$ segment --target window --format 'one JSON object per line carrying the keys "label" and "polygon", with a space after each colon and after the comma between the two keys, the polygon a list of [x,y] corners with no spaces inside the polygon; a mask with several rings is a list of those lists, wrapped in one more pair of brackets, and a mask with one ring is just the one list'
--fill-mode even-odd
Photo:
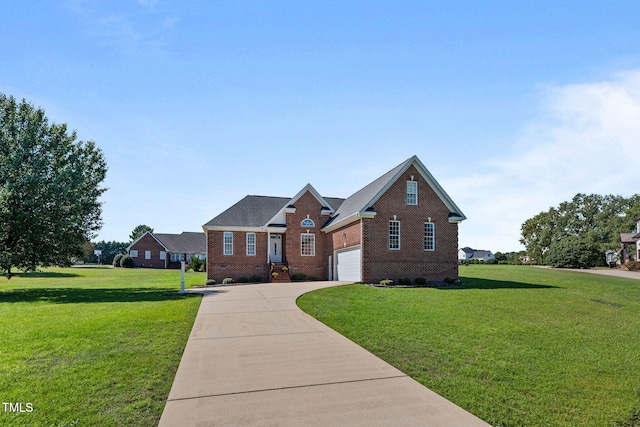
{"label": "window", "polygon": [[435,224],[427,221],[424,225],[424,251],[435,251]]}
{"label": "window", "polygon": [[145,259],[147,260],[151,259],[151,251],[147,250],[146,252],[145,250]]}
{"label": "window", "polygon": [[315,227],[315,225],[314,221],[308,218],[306,218],[301,222],[301,226],[304,227]]}
{"label": "window", "polygon": [[417,205],[418,203],[418,199],[417,182],[415,181],[407,181],[407,196],[406,200],[407,205]]}
{"label": "window", "polygon": [[315,256],[315,234],[301,234],[301,256]]}
{"label": "window", "polygon": [[170,257],[170,261],[173,262],[180,262],[184,260],[183,255],[182,253],[171,253]]}
{"label": "window", "polygon": [[224,232],[224,255],[233,255],[233,233],[231,232]]}
{"label": "window", "polygon": [[389,250],[400,250],[400,221],[394,220],[390,220],[389,223],[389,247],[388,245]]}
{"label": "window", "polygon": [[133,258],[138,257],[138,250],[130,250],[130,256]]}
{"label": "window", "polygon": [[256,254],[256,234],[254,233],[247,233],[246,236],[246,255],[251,256],[255,256]]}
{"label": "window", "polygon": [[166,260],[166,252],[164,251],[160,251],[159,256],[161,261],[162,260]]}

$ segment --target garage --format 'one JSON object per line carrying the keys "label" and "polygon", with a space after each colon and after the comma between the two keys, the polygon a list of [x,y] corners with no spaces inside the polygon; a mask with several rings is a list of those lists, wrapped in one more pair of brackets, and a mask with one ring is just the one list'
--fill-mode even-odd
{"label": "garage", "polygon": [[351,248],[337,252],[336,253],[336,280],[357,282],[361,281],[361,249],[358,245],[358,247]]}

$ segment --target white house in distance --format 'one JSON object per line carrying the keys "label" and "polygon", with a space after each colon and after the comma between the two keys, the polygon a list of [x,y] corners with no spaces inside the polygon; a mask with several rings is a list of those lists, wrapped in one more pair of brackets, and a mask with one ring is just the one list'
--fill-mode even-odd
{"label": "white house in distance", "polygon": [[479,250],[473,249],[469,247],[463,247],[458,252],[458,257],[459,261],[472,260],[478,260],[487,261],[495,258],[494,254],[490,251],[486,250]]}

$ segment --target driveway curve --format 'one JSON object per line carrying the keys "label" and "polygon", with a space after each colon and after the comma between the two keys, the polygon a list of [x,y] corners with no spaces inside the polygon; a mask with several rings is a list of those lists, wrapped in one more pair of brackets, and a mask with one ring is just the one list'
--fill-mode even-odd
{"label": "driveway curve", "polygon": [[398,370],[300,310],[295,303],[300,295],[313,290],[340,285],[346,282],[305,282],[299,283],[265,284],[219,287],[203,290],[204,296],[160,421],[159,426],[466,426],[488,426],[488,424],[428,389]]}

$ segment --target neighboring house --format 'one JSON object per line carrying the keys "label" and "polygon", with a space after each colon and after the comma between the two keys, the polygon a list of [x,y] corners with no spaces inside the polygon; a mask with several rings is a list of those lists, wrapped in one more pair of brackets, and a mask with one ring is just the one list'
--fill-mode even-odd
{"label": "neighboring house", "polygon": [[207,277],[219,282],[226,277],[232,278],[258,276],[268,281],[274,264],[278,272],[284,264],[288,267],[288,275],[302,274],[318,280],[344,280],[358,282],[377,283],[381,280],[424,277],[432,282],[458,278],[457,247],[458,223],[467,219],[418,158],[413,156],[346,199],[323,197],[309,183],[292,198],[248,195],[203,226],[207,239]]}
{"label": "neighboring house", "polygon": [[470,247],[464,247],[458,251],[458,258],[460,261],[471,260],[478,260],[487,261],[495,258],[494,254],[491,251],[471,249]]}
{"label": "neighboring house", "polygon": [[621,233],[620,238],[622,245],[622,258],[624,263],[629,262],[632,258],[631,254],[629,254],[629,245],[635,245],[636,249],[635,254],[635,259],[636,261],[640,260],[640,215],[639,215],[633,219],[637,222],[635,232],[631,233]]}
{"label": "neighboring house", "polygon": [[135,266],[139,267],[162,268],[180,268],[180,262],[183,261],[189,262],[190,257],[194,255],[202,259],[206,257],[206,241],[204,233],[200,232],[185,232],[178,234],[155,233],[148,231],[127,247],[127,252],[133,259]]}

